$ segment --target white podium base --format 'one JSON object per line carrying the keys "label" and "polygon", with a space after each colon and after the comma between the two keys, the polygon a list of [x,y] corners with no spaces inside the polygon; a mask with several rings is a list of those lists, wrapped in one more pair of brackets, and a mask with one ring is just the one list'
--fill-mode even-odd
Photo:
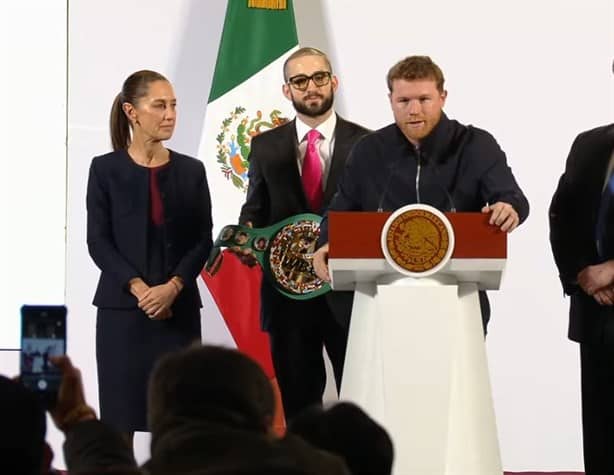
{"label": "white podium base", "polygon": [[357,283],[340,398],[357,403],[388,430],[393,440],[395,450],[394,475],[496,475],[502,472],[477,290],[476,284],[455,284],[454,279],[441,276],[425,279],[399,278],[398,275],[375,283]]}

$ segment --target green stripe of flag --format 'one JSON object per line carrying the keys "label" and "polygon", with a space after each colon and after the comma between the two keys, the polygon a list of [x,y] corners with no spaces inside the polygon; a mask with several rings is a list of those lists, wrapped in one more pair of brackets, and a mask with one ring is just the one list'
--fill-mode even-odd
{"label": "green stripe of flag", "polygon": [[225,21],[210,94],[209,102],[213,101],[253,75],[278,58],[284,53],[298,44],[292,1],[288,0],[286,10],[273,10],[247,7],[247,0],[229,0],[227,8]]}

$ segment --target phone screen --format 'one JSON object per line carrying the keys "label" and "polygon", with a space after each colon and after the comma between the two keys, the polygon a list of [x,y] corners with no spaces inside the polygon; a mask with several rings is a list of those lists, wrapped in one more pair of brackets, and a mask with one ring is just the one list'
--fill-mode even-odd
{"label": "phone screen", "polygon": [[37,306],[23,305],[21,310],[22,326],[20,373],[22,384],[43,396],[46,405],[53,405],[61,379],[61,372],[50,362],[50,357],[65,354],[66,350],[66,306]]}

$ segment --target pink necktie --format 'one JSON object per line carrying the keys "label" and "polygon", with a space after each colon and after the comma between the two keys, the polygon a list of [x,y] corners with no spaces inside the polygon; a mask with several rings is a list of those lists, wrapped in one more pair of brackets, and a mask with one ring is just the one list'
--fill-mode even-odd
{"label": "pink necktie", "polygon": [[302,167],[302,182],[308,202],[312,210],[317,212],[321,208],[323,199],[322,182],[322,168],[320,158],[316,144],[321,137],[321,133],[314,129],[307,133],[307,147]]}

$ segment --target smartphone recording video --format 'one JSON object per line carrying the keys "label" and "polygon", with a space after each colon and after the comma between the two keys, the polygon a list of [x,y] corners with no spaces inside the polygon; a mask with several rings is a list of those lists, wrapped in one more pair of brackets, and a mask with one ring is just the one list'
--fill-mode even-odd
{"label": "smartphone recording video", "polygon": [[61,372],[50,362],[50,357],[65,354],[66,350],[66,306],[38,306],[24,305],[21,309],[22,328],[20,374],[22,384],[39,394],[47,407],[51,407],[55,402],[61,378]]}

